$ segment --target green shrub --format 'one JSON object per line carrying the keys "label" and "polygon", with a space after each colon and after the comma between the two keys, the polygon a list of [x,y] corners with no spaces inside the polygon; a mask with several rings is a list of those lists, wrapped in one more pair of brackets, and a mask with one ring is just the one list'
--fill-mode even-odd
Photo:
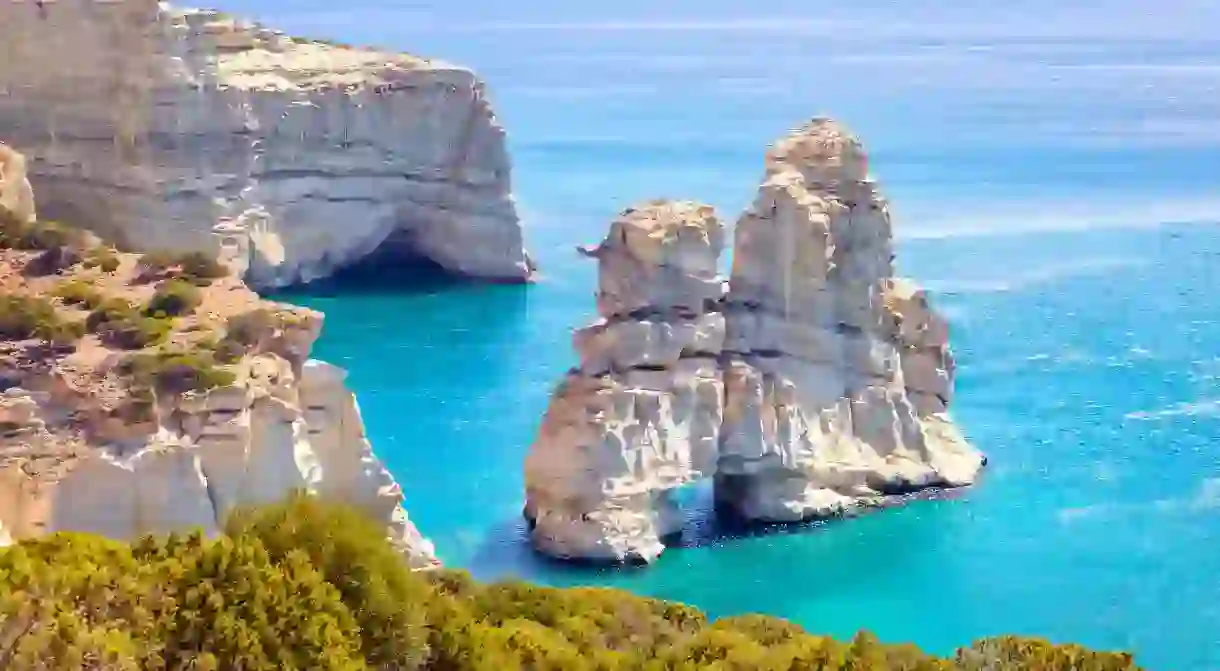
{"label": "green shrub", "polygon": [[162,283],[157,289],[145,310],[145,314],[151,316],[181,316],[192,312],[202,303],[202,296],[199,288],[189,282],[179,279],[170,279]]}
{"label": "green shrub", "polygon": [[58,534],[0,549],[0,669],[200,669],[257,671],[275,669],[491,671],[555,670],[884,671],[1138,671],[1130,656],[1013,637],[982,641],[950,658],[933,657],[910,645],[886,645],[864,631],[848,643],[811,635],[780,619],[752,615],[711,621],[693,608],[606,589],[556,589],[520,583],[481,584],[462,571],[411,573],[384,537],[384,528],[349,508],[298,495],[280,504],[233,514],[222,538],[207,540],[199,533],[142,539],[129,545],[80,534]]}
{"label": "green shrub", "polygon": [[28,223],[20,221],[13,214],[6,212],[0,216],[0,248],[16,249],[32,251],[48,250],[72,246],[84,246],[87,235],[82,231],[53,222],[38,222]]}
{"label": "green shrub", "polygon": [[143,254],[139,262],[140,276],[146,279],[157,276],[173,276],[200,286],[207,286],[213,280],[228,275],[228,270],[214,258],[203,252],[178,253],[160,250]]}
{"label": "green shrub", "polygon": [[216,344],[215,349],[219,360],[229,362],[235,361],[256,348],[260,340],[264,335],[296,326],[301,319],[291,311],[262,307],[247,312],[232,316],[227,321],[223,338]]}
{"label": "green shrub", "polygon": [[91,312],[86,321],[87,328],[98,335],[105,344],[126,349],[141,349],[163,342],[172,331],[173,324],[171,319],[145,316],[132,303],[120,298],[112,298],[103,301]]}
{"label": "green shrub", "polygon": [[27,226],[19,242],[20,248],[28,250],[47,250],[69,246],[80,241],[80,232],[73,231],[54,222],[36,222]]}
{"label": "green shrub", "polygon": [[233,384],[236,378],[233,372],[219,367],[210,352],[159,351],[130,355],[123,363],[123,372],[132,378],[136,389],[146,388],[177,394],[193,391],[200,391]]}
{"label": "green shrub", "polygon": [[213,257],[201,252],[189,252],[179,257],[179,263],[186,278],[196,280],[209,280],[221,278],[228,274],[228,270]]}
{"label": "green shrub", "polygon": [[70,344],[79,339],[84,333],[84,325],[79,322],[67,321],[58,313],[54,304],[44,297],[4,293],[0,293],[0,337],[19,340],[32,339],[39,339],[58,344]]}
{"label": "green shrub", "polygon": [[67,305],[78,305],[90,310],[94,309],[101,305],[104,300],[104,295],[89,283],[81,280],[68,280],[57,286],[53,293]]}
{"label": "green shrub", "polygon": [[97,268],[106,273],[114,272],[121,266],[121,260],[116,250],[112,248],[104,246],[98,246],[89,250],[86,254],[82,264],[86,268]]}
{"label": "green shrub", "polygon": [[18,218],[16,214],[3,207],[0,207],[0,249],[17,249],[23,237],[28,226],[28,224]]}

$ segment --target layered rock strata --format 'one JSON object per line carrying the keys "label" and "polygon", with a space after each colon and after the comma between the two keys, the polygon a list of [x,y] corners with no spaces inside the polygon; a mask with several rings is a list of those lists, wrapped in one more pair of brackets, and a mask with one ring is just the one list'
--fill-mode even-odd
{"label": "layered rock strata", "polygon": [[375,251],[404,262],[426,258],[457,274],[518,282],[532,274],[513,198],[504,132],[491,109],[483,82],[470,70],[430,59],[296,38],[211,11],[175,10],[153,0],[0,3],[0,134],[30,157],[30,175],[47,218],[76,222],[134,249],[217,250],[256,287],[280,286],[322,277]]}
{"label": "layered rock strata", "polygon": [[[354,394],[346,387],[344,370],[308,357],[324,321],[322,313],[262,300],[236,276],[218,277],[199,290],[198,305],[165,322],[174,326],[160,344],[134,349],[108,341],[92,324],[99,313],[80,303],[124,302],[145,306],[158,287],[175,280],[147,280],[149,269],[137,255],[111,252],[115,264],[98,267],[83,261],[89,254],[61,251],[56,256],[71,261],[52,274],[29,270],[47,251],[11,249],[11,236],[0,248],[0,323],[5,337],[0,342],[0,546],[26,537],[63,531],[90,532],[121,539],[193,529],[218,534],[233,509],[280,501],[300,490],[357,507],[386,525],[388,537],[416,569],[436,565],[433,547],[411,523],[402,505],[403,493],[370,447]],[[86,335],[71,342],[19,334],[21,301],[39,301],[47,313],[39,319],[81,324]],[[0,193],[8,193],[16,172],[5,169]],[[150,381],[140,370],[157,370]],[[0,220],[13,214],[0,206]],[[6,168],[21,162],[7,159]]]}
{"label": "layered rock strata", "polygon": [[894,275],[891,222],[887,205],[867,173],[867,160],[858,140],[832,120],[816,119],[776,144],[767,155],[765,175],[756,200],[737,222],[728,290],[715,272],[723,229],[709,207],[685,203],[656,203],[624,213],[594,254],[600,262],[598,306],[602,321],[576,334],[582,364],[557,389],[526,463],[527,515],[533,522],[532,539],[541,551],[561,557],[604,560],[654,559],[680,519],[669,498],[674,488],[701,478],[714,479],[717,505],[749,521],[788,522],[848,514],[917,490],[972,484],[985,461],[948,417],[954,368],[946,323],[931,310],[925,292]]}
{"label": "layered rock strata", "polygon": [[667,495],[674,488],[716,473],[724,385],[717,360],[725,341],[725,320],[719,305],[727,287],[715,268],[725,233],[709,206],[685,202],[650,204],[623,212],[598,248],[583,251],[599,260],[598,322],[575,333],[574,341],[581,363],[558,387],[526,462],[527,508],[537,546],[551,555],[597,559],[657,556],[662,551],[662,538],[680,528],[679,511]]}

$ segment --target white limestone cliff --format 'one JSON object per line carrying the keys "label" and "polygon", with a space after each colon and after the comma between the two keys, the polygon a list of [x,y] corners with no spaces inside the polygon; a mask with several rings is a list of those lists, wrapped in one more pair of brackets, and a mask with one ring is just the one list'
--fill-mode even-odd
{"label": "white limestone cliff", "polygon": [[429,59],[295,38],[211,11],[179,10],[153,0],[102,3],[91,0],[59,0],[55,2],[0,2],[0,137],[23,149],[46,218],[75,222],[137,250],[216,251],[258,287],[278,286],[320,278],[375,251],[403,263],[424,257],[457,274],[506,281],[525,281],[532,273],[514,203],[504,132],[491,109],[483,82],[468,69]]}
{"label": "white limestone cliff", "polygon": [[[136,255],[111,252],[117,262],[109,269],[73,263],[51,274],[26,272],[43,251],[16,249],[0,244],[0,296],[7,309],[0,346],[0,546],[28,537],[63,531],[90,532],[121,539],[193,529],[216,535],[234,509],[280,501],[300,491],[359,508],[386,527],[389,539],[415,569],[437,565],[433,546],[417,530],[403,509],[403,493],[369,444],[355,396],[346,386],[344,370],[307,357],[324,324],[322,313],[262,300],[235,276],[213,278],[199,288],[198,305],[173,319],[165,341],[136,351],[122,349],[88,329],[88,309],[62,299],[63,286],[88,286],[100,300],[145,303],[155,290]],[[19,333],[13,325],[14,300],[42,300],[58,321],[83,323],[86,334],[74,343],[54,343]],[[0,220],[30,224],[10,215],[9,201],[33,207],[33,193],[16,189],[22,155],[2,145]],[[159,376],[139,376],[140,361],[156,361],[168,356]],[[204,370],[212,371],[212,383],[198,384]],[[82,259],[78,250],[59,254]]]}
{"label": "white limestone cliff", "polygon": [[26,162],[24,156],[0,142],[0,211],[6,212],[19,222],[27,223],[36,220],[36,212],[32,190],[26,175]]}
{"label": "white limestone cliff", "polygon": [[723,227],[708,205],[684,203],[653,203],[623,212],[599,247],[585,252],[599,260],[598,322],[574,335],[582,364],[559,385],[525,464],[527,506],[534,542],[545,552],[561,557],[605,560],[652,559],[662,551],[662,538],[678,529],[679,517],[667,494],[673,488],[715,473],[723,389],[717,361],[725,339],[724,316],[714,308],[727,289],[715,266],[723,244]]}
{"label": "white limestone cliff", "polygon": [[772,147],[757,199],[737,223],[728,292],[715,273],[722,229],[709,207],[658,202],[623,215],[594,254],[600,262],[598,306],[603,320],[576,335],[581,364],[556,391],[525,465],[527,509],[536,548],[558,557],[603,560],[651,560],[662,552],[664,536],[677,530],[679,515],[668,498],[674,488],[701,478],[713,478],[718,506],[748,521],[789,522],[849,514],[922,489],[971,485],[985,462],[948,417],[954,369],[946,323],[931,310],[924,291],[894,276],[891,224],[887,205],[867,173],[867,160],[858,140],[833,120],[815,119]]}
{"label": "white limestone cliff", "polygon": [[354,396],[344,385],[345,371],[311,359],[297,369],[278,354],[264,353],[244,362],[245,372],[236,384],[181,398],[160,398],[155,420],[142,427],[126,420],[113,427],[94,427],[94,444],[66,445],[61,428],[66,412],[81,411],[44,392],[9,387],[0,400],[0,545],[25,537],[65,531],[90,532],[121,540],[198,528],[210,535],[218,534],[230,512],[238,508],[278,502],[299,490],[355,506],[386,525],[388,537],[416,569],[436,565],[434,549],[407,517],[400,488],[370,448]]}

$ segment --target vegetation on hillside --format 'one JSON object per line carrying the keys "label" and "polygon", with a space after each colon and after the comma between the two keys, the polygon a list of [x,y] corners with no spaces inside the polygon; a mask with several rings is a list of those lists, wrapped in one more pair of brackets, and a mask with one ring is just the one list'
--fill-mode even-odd
{"label": "vegetation on hillside", "polygon": [[156,251],[143,254],[139,262],[139,276],[144,281],[160,278],[170,278],[179,279],[200,286],[207,286],[214,280],[225,276],[229,271],[215,259],[201,252],[178,253],[166,251]]}
{"label": "vegetation on hillside", "polygon": [[236,378],[234,373],[220,366],[213,353],[205,348],[196,348],[189,351],[178,349],[164,349],[134,354],[123,361],[121,370],[130,377],[133,390],[145,390],[176,394],[192,391],[200,391],[233,384]]}
{"label": "vegetation on hillside", "polygon": [[602,588],[555,589],[514,582],[483,584],[456,570],[411,573],[384,538],[383,529],[353,510],[299,497],[279,505],[234,515],[224,537],[210,541],[197,534],[144,539],[129,545],[87,535],[63,534],[24,542],[0,552],[0,668],[26,669],[189,670],[334,669],[537,670],[718,669],[724,671],[812,670],[999,671],[1014,669],[1112,671],[1137,670],[1130,656],[1011,637],[981,641],[949,658],[932,657],[909,645],[886,645],[864,632],[848,643],[813,635],[783,620],[754,614],[711,621],[695,608]]}
{"label": "vegetation on hillside", "polygon": [[157,282],[155,291],[147,301],[133,302],[116,290],[115,283],[124,284],[122,280],[113,278],[109,284],[98,279],[123,267],[121,254],[85,231],[50,222],[23,223],[6,211],[0,213],[0,250],[11,250],[24,256],[7,257],[28,275],[57,275],[63,278],[49,289],[36,290],[28,286],[18,291],[0,293],[0,337],[18,340],[44,340],[57,345],[71,346],[86,334],[93,334],[105,346],[131,351],[119,369],[130,383],[129,396],[149,405],[154,392],[182,393],[231,384],[235,375],[222,367],[237,360],[245,350],[234,348],[219,349],[213,337],[204,337],[188,350],[180,345],[166,345],[180,329],[179,319],[194,314],[204,300],[200,288],[227,274],[227,269],[205,253],[151,252],[140,256],[135,268],[136,274],[125,285]]}
{"label": "vegetation on hillside", "polygon": [[19,340],[35,339],[44,340],[54,344],[71,344],[83,336],[85,323],[79,321],[71,321],[59,313],[53,303],[44,297],[0,292],[0,338]]}

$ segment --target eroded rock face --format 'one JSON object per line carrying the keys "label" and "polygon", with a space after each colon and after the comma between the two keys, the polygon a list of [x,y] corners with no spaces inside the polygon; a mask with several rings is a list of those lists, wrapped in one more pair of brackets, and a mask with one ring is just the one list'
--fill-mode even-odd
{"label": "eroded rock face", "polygon": [[[117,349],[93,333],[59,347],[33,337],[0,341],[0,546],[27,537],[62,531],[90,532],[121,539],[193,529],[216,535],[234,508],[277,502],[300,490],[360,508],[386,526],[389,539],[416,569],[435,566],[434,548],[412,524],[402,506],[403,492],[371,449],[354,395],[346,386],[344,370],[307,357],[324,324],[322,313],[263,300],[234,276],[215,278],[199,289],[199,306],[173,320],[166,342],[137,351]],[[64,283],[88,285],[106,299],[145,304],[154,288],[137,280],[140,262],[133,254],[115,253],[115,268],[108,270],[72,266],[56,277],[28,276],[21,271],[38,252],[0,248],[0,274],[4,296],[51,298]],[[60,320],[85,322],[86,309],[55,298],[45,304]],[[141,357],[177,356],[150,380],[133,373]],[[197,385],[206,362],[214,382]],[[216,358],[222,337],[231,356]]]}
{"label": "eroded rock face", "polygon": [[845,514],[921,489],[972,484],[984,461],[947,416],[954,369],[946,323],[931,310],[924,291],[894,276],[891,225],[887,204],[867,175],[867,159],[857,139],[832,120],[816,119],[776,144],[768,154],[764,179],[755,202],[737,222],[729,291],[715,275],[721,228],[708,208],[682,204],[656,204],[624,214],[595,253],[600,263],[598,307],[602,320],[576,334],[582,364],[557,391],[527,462],[527,514],[537,522],[532,536],[539,550],[559,556],[598,559],[655,558],[679,517],[666,497],[673,488],[699,478],[714,477],[718,505],[750,521],[783,522]]}
{"label": "eroded rock face", "polygon": [[343,47],[300,39],[214,12],[173,10],[152,0],[97,3],[90,0],[62,0],[52,3],[0,3],[0,135],[30,157],[30,174],[47,217],[88,226],[135,249],[216,250],[256,285],[266,287],[315,280],[378,249],[407,260],[423,256],[460,275],[500,280],[525,281],[531,272],[514,203],[504,133],[489,104],[483,83],[468,69],[407,55]]}
{"label": "eroded rock face", "polygon": [[679,529],[679,516],[666,494],[673,488],[715,473],[723,391],[716,358],[724,348],[725,324],[718,304],[727,289],[715,266],[723,244],[723,227],[709,206],[684,202],[649,204],[623,212],[599,247],[585,252],[599,260],[598,322],[577,332],[574,339],[582,364],[559,385],[526,463],[527,515],[534,525],[533,538],[542,551],[561,557],[611,560],[655,558],[663,549],[661,538]]}
{"label": "eroded rock face", "polygon": [[228,515],[236,508],[277,502],[298,490],[359,507],[386,525],[388,536],[416,569],[436,564],[432,544],[421,536],[402,509],[402,491],[373,453],[365,436],[354,396],[345,386],[343,370],[311,359],[297,372],[287,359],[265,353],[244,363],[246,375],[236,384],[184,398],[160,398],[156,421],[142,431],[132,431],[100,445],[81,445],[71,451],[62,449],[63,437],[50,431],[62,410],[45,395],[15,388],[0,397],[0,421],[6,430],[0,442],[0,540],[5,541],[61,531],[81,531],[122,539],[200,528],[210,536],[220,532]]}

